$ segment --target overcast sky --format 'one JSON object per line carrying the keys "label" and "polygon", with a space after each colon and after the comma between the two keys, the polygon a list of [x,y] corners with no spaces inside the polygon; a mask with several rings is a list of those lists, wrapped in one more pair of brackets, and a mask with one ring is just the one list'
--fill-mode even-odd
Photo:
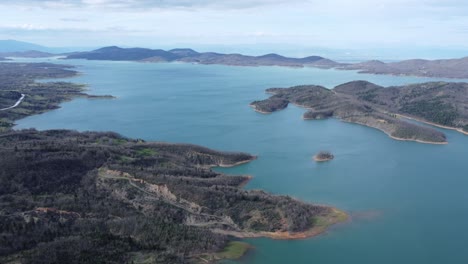
{"label": "overcast sky", "polygon": [[181,43],[204,44],[250,44],[265,45],[270,44],[285,45],[298,44],[319,47],[341,48],[366,47],[372,48],[385,47],[425,47],[468,48],[468,1],[460,0],[313,0],[306,1],[284,0],[150,0],[137,1],[133,0],[61,0],[51,1],[29,0],[1,0],[0,5],[0,39],[14,39],[33,42],[51,46],[92,46],[117,45],[155,47]]}

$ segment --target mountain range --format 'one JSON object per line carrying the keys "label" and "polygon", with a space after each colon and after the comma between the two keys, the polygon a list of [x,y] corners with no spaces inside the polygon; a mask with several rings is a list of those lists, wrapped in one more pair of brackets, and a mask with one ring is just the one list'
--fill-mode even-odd
{"label": "mountain range", "polygon": [[356,70],[362,73],[419,76],[423,77],[464,78],[468,79],[468,57],[452,59],[432,60],[414,59],[395,62],[385,62],[377,60],[373,60],[356,63],[342,63],[319,56],[309,56],[301,58],[287,57],[273,53],[259,56],[253,56],[236,53],[228,54],[212,52],[198,52],[189,48],[180,48],[168,50],[143,48],[125,48],[114,46],[105,47],[89,51],[79,51],[64,53],[65,51],[29,43],[12,40],[0,40],[0,59],[10,57],[20,57],[35,58],[61,55],[68,59],[106,60],[117,61],[162,62],[181,62],[203,64],[214,64],[238,66],[270,66],[303,67],[334,68],[342,70]]}
{"label": "mountain range", "polygon": [[159,49],[135,48],[122,48],[115,46],[101,48],[88,52],[79,52],[71,54],[65,58],[70,59],[107,60],[120,61],[164,62],[172,62],[177,61],[190,63],[207,64],[217,64],[241,66],[277,66],[302,67],[306,65],[328,68],[335,67],[341,64],[319,56],[312,56],[301,58],[292,58],[286,57],[276,54],[268,54],[260,56],[251,56],[239,54],[226,54],[211,52],[198,52],[192,49],[174,49],[166,51]]}

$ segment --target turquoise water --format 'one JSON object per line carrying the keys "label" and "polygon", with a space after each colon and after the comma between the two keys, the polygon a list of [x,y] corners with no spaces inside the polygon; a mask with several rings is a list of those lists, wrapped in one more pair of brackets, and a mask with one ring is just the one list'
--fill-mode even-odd
{"label": "turquoise water", "polygon": [[[125,62],[64,61],[77,66],[83,74],[71,81],[89,84],[90,94],[113,94],[118,99],[77,99],[63,104],[61,109],[19,120],[16,128],[36,128],[41,129],[62,128],[84,130],[116,131],[126,136],[148,140],[195,143],[222,150],[248,152],[259,155],[259,159],[239,167],[217,170],[234,174],[248,174],[255,177],[245,188],[252,189],[263,189],[272,193],[289,195],[307,201],[335,206],[350,213],[351,221],[336,226],[321,236],[305,240],[283,241],[264,239],[248,239],[255,248],[241,262],[248,263],[468,263],[468,230],[464,227],[468,221],[468,137],[452,131],[444,130],[448,137],[449,145],[429,145],[391,140],[381,131],[332,119],[321,121],[304,121],[300,118],[304,110],[293,106],[267,116],[254,112],[248,105],[251,101],[268,97],[263,90],[272,87],[283,87],[302,84],[320,84],[329,87],[353,80],[364,79],[383,85],[397,85],[436,79],[367,75],[346,71],[311,69],[294,69],[275,67],[237,67],[182,64],[148,64]],[[310,159],[316,152],[323,149],[333,151],[336,160],[322,164],[315,163]]]}

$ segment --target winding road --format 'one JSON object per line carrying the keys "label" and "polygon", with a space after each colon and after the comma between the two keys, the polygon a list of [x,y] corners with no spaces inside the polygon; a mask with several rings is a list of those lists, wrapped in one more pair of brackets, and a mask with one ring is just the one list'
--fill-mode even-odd
{"label": "winding road", "polygon": [[11,109],[16,107],[22,102],[25,97],[25,94],[21,94],[21,98],[12,106],[6,108],[0,109],[0,111],[3,111]]}

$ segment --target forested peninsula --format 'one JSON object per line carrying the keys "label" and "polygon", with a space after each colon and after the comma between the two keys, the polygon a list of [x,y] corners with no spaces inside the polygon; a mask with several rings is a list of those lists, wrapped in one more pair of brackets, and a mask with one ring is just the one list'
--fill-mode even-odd
{"label": "forested peninsula", "polygon": [[468,84],[464,83],[435,82],[389,87],[384,87],[365,81],[353,81],[328,89],[321,86],[311,85],[297,86],[289,88],[269,88],[266,92],[273,95],[265,100],[251,102],[251,106],[257,111],[263,113],[269,113],[286,108],[289,102],[309,109],[303,116],[304,119],[323,119],[335,117],[347,122],[360,124],[379,129],[395,139],[416,141],[424,143],[443,144],[447,142],[445,134],[430,127],[408,122],[403,117],[414,119],[433,125],[456,130],[464,134],[468,134]]}
{"label": "forested peninsula", "polygon": [[210,170],[212,166],[232,165],[253,160],[254,156],[243,153],[229,153],[214,151],[200,146],[149,142],[125,138],[113,133],[81,133],[63,130],[44,131],[22,130],[0,134],[0,165],[2,169],[0,176],[0,233],[0,259],[2,263],[19,260],[29,263],[137,263],[142,260],[167,263],[214,261],[222,257],[219,252],[230,245],[233,237],[268,237],[282,239],[303,238],[321,233],[330,225],[346,219],[346,214],[330,207],[307,204],[286,196],[274,196],[259,190],[246,191],[241,188],[250,178],[246,176],[229,176]]}
{"label": "forested peninsula", "polygon": [[60,103],[71,100],[76,97],[99,98],[112,98],[112,96],[93,96],[86,94],[84,85],[61,81],[55,82],[41,82],[35,81],[41,79],[48,79],[72,77],[79,74],[71,68],[73,66],[48,63],[12,63],[0,63],[0,132],[8,130],[14,125],[14,121],[34,114],[38,114],[58,108]]}

